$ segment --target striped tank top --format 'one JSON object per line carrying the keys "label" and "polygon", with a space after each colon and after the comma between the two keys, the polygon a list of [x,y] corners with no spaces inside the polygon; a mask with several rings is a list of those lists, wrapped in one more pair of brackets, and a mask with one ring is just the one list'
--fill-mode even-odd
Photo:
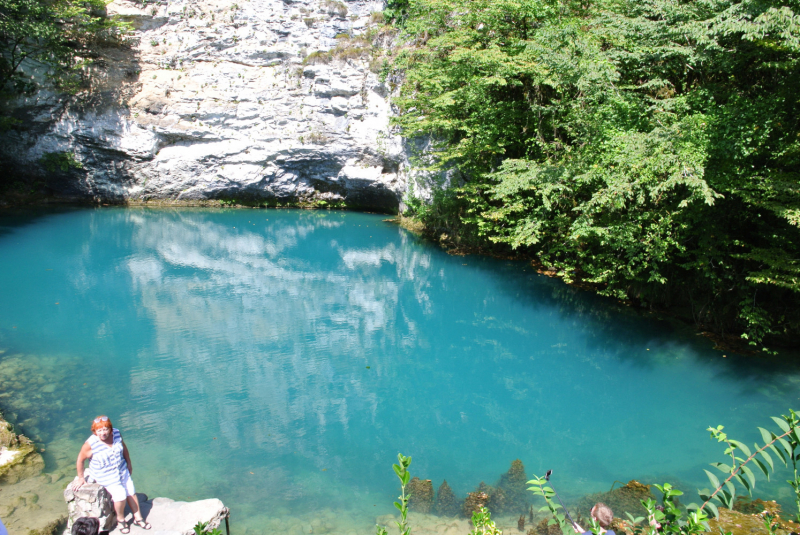
{"label": "striped tank top", "polygon": [[89,467],[89,474],[95,481],[101,485],[106,486],[121,482],[121,473],[127,470],[127,464],[123,456],[123,447],[121,435],[118,429],[113,428],[113,441],[111,447],[103,442],[95,435],[90,436],[87,441],[92,450],[92,456]]}

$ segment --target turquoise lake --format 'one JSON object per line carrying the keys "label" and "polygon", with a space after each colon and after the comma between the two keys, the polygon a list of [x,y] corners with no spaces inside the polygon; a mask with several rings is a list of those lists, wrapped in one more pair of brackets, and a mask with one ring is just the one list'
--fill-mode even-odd
{"label": "turquoise lake", "polygon": [[[775,359],[745,357],[712,349],[713,343],[686,327],[653,318],[539,274],[526,263],[473,256],[452,256],[375,214],[291,210],[78,208],[0,213],[0,408],[45,449],[46,473],[63,475],[46,492],[58,493],[75,474],[74,462],[94,416],[107,413],[131,449],[137,491],[184,500],[218,497],[232,508],[232,533],[259,533],[272,518],[304,516],[326,508],[349,518],[354,532],[369,533],[377,515],[390,514],[398,489],[391,467],[398,452],[413,456],[412,473],[439,486],[445,478],[461,500],[482,481],[493,485],[514,459],[522,459],[529,477],[553,469],[556,488],[566,501],[609,489],[614,481],[674,482],[695,502],[697,488],[708,486],[703,470],[710,462],[726,460],[705,428],[722,424],[736,438],[761,441],[756,426],[775,428],[770,419],[800,405],[800,369]],[[757,488],[791,504],[788,485],[767,485],[762,477]]]}

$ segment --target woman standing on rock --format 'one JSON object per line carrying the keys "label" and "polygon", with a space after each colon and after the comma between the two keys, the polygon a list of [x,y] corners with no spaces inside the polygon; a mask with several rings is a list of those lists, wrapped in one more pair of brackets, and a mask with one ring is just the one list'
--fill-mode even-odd
{"label": "woman standing on rock", "polygon": [[[127,448],[118,429],[113,428],[108,416],[99,416],[93,420],[91,428],[93,435],[89,437],[82,447],[77,459],[77,469],[78,479],[73,485],[73,489],[78,489],[87,482],[87,477],[101,485],[110,493],[113,501],[120,533],[126,534],[130,532],[130,527],[124,522],[126,501],[134,515],[134,524],[146,530],[153,527],[142,518],[131,475],[132,466]],[[86,459],[90,459],[89,469],[84,477],[84,467]]]}

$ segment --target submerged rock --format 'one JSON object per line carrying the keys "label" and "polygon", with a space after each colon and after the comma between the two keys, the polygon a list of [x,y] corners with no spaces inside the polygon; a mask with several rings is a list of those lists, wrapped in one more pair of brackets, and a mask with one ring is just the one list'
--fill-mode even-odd
{"label": "submerged rock", "polygon": [[544,518],[539,522],[535,528],[531,528],[528,533],[530,535],[562,535],[562,531],[557,522],[553,521],[552,525],[548,522],[553,519],[550,517]]}
{"label": "submerged rock", "polygon": [[527,478],[524,466],[521,460],[517,459],[512,462],[508,472],[502,475],[495,488],[503,491],[504,495],[504,511],[514,514],[523,514],[527,512],[530,506],[530,498],[531,493],[527,489]]}
{"label": "submerged rock", "polygon": [[[481,482],[472,494],[476,495],[485,495],[486,499],[483,501],[483,505],[494,515],[504,514],[509,511],[507,498],[504,490],[500,488],[488,485],[484,482]],[[471,517],[471,512],[469,514]]]}
{"label": "submerged rock", "polygon": [[409,482],[407,486],[407,490],[410,494],[409,503],[410,510],[426,514],[432,512],[434,501],[434,494],[432,480],[421,480],[417,477],[413,477]]}
{"label": "submerged rock", "polygon": [[440,516],[456,516],[459,512],[459,505],[455,494],[445,479],[438,490],[436,500],[435,509],[435,513]]}
{"label": "submerged rock", "polygon": [[480,510],[480,508],[484,506],[488,500],[489,496],[484,492],[477,491],[466,494],[467,496],[462,507],[462,514],[464,517],[471,518],[473,513]]}
{"label": "submerged rock", "polygon": [[27,535],[57,535],[63,532],[65,526],[67,522],[67,517],[63,516],[52,521],[47,524],[43,527],[39,529],[33,529],[28,531]]}

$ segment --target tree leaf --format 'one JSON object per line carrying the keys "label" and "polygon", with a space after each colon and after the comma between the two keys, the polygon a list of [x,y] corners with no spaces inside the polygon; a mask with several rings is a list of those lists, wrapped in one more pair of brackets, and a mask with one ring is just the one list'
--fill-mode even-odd
{"label": "tree leaf", "polygon": [[767,466],[757,458],[754,457],[752,460],[761,470],[767,478],[769,480],[770,475]]}
{"label": "tree leaf", "polygon": [[787,460],[785,455],[782,450],[778,448],[773,444],[772,443],[769,447],[770,450],[778,456],[785,466],[787,465]]}
{"label": "tree leaf", "polygon": [[719,516],[719,512],[716,506],[711,502],[707,502],[704,507],[704,509],[708,511],[714,518],[718,518]]}
{"label": "tree leaf", "polygon": [[751,485],[751,489],[755,487],[755,477],[753,473],[748,466],[744,465],[743,465],[739,468],[741,468],[741,472],[744,473],[747,478],[750,481]]}
{"label": "tree leaf", "polygon": [[720,484],[718,479],[714,474],[707,470],[704,470],[708,477],[711,483],[713,488],[715,489],[720,487]]}
{"label": "tree leaf", "polygon": [[712,466],[716,468],[722,472],[726,474],[731,474],[732,470],[731,466],[728,465],[723,463],[715,462],[717,463],[711,463],[711,467]]}
{"label": "tree leaf", "polygon": [[790,427],[788,423],[782,418],[775,417],[771,417],[775,422],[785,433],[789,433],[790,431]]}
{"label": "tree leaf", "polygon": [[771,457],[766,451],[767,450],[760,450],[759,453],[769,466],[771,471],[774,471],[774,466],[773,461]]}
{"label": "tree leaf", "polygon": [[752,492],[752,488],[749,482],[740,474],[736,474],[735,479],[741,483],[749,493]]}
{"label": "tree leaf", "polygon": [[745,455],[745,456],[750,457],[751,453],[748,447],[743,443],[739,441],[733,440],[729,440],[730,444],[741,450]]}
{"label": "tree leaf", "polygon": [[791,458],[793,454],[793,449],[789,442],[783,438],[778,438],[777,441],[784,449],[786,452],[788,458]]}
{"label": "tree leaf", "polygon": [[762,438],[766,444],[770,443],[773,440],[774,436],[771,432],[761,427],[758,427],[759,432],[760,431]]}

